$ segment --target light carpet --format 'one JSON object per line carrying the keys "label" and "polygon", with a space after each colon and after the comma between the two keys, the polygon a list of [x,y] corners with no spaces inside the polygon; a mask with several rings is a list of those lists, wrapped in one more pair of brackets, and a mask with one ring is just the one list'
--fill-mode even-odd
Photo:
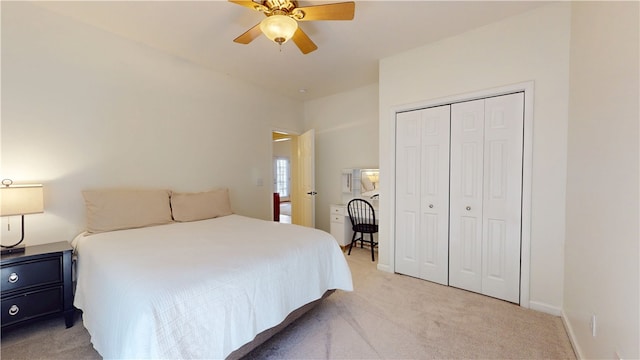
{"label": "light carpet", "polygon": [[[465,359],[471,358],[494,359],[576,359],[560,318],[520,307],[511,303],[405,276],[377,271],[374,263],[370,261],[370,250],[355,248],[347,258],[353,274],[355,292],[337,291],[318,306],[248,355],[246,359]],[[1,350],[2,359],[102,359],[91,346],[89,336],[79,318],[71,329],[65,329],[63,318],[55,318],[2,333]]]}

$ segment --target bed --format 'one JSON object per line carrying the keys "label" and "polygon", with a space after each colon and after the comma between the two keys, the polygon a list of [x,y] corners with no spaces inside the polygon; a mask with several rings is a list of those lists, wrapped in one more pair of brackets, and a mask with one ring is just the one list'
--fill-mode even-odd
{"label": "bed", "polygon": [[[211,359],[236,358],[245,353],[284,323],[300,315],[297,310],[315,302],[335,289],[349,291],[353,289],[349,268],[335,240],[327,232],[299,226],[255,219],[234,214],[225,214],[211,218],[177,222],[171,214],[171,221],[161,224],[81,234],[73,240],[77,261],[77,284],[74,305],[83,312],[82,318],[95,349],[105,358],[206,358]],[[129,206],[128,211],[139,212],[139,206]],[[102,203],[98,208],[114,209]]]}

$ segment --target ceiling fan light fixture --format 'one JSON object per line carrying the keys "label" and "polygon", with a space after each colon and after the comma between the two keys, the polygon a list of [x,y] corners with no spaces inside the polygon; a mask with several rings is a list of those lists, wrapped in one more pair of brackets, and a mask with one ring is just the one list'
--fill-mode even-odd
{"label": "ceiling fan light fixture", "polygon": [[271,40],[281,45],[292,38],[298,27],[297,21],[286,15],[275,14],[267,17],[260,24],[261,31]]}

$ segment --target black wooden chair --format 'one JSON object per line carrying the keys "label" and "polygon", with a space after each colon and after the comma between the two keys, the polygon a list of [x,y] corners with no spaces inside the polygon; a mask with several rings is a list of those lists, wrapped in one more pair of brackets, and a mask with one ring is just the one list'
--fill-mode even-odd
{"label": "black wooden chair", "polygon": [[[370,243],[372,260],[375,261],[374,252],[374,248],[378,243],[374,241],[374,236],[373,234],[378,232],[378,226],[376,223],[375,212],[373,206],[367,201],[363,199],[357,198],[352,200],[348,203],[347,208],[352,227],[353,232],[352,240],[349,247],[348,255],[350,255],[353,245],[359,241],[362,249],[364,242]],[[365,240],[365,234],[369,234],[369,240]],[[358,233],[360,233],[360,237],[356,238]]]}

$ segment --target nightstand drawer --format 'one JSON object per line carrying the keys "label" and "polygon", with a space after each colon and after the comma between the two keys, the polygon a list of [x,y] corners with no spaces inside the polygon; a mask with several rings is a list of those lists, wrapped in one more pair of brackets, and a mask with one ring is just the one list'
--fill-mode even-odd
{"label": "nightstand drawer", "polygon": [[26,262],[1,268],[2,290],[3,293],[32,286],[36,286],[63,282],[62,275],[62,270],[61,257],[57,256],[48,259],[31,262]]}
{"label": "nightstand drawer", "polygon": [[50,314],[58,313],[63,310],[63,286],[59,286],[25,293],[1,300],[1,312],[1,321],[3,327],[24,320]]}

